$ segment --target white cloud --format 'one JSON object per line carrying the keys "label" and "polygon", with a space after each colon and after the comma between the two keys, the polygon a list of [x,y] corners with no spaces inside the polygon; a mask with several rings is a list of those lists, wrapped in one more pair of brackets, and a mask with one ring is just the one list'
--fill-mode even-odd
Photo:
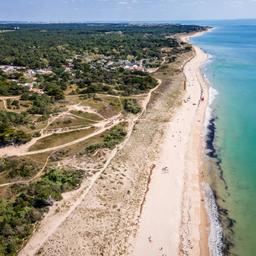
{"label": "white cloud", "polygon": [[118,4],[122,5],[126,5],[129,4],[128,1],[119,1]]}

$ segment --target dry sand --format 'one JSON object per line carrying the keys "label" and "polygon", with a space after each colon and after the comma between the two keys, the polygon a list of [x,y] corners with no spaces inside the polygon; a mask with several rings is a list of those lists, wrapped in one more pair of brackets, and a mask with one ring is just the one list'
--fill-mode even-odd
{"label": "dry sand", "polygon": [[[177,110],[169,124],[161,150],[151,177],[151,181],[140,220],[140,224],[135,246],[134,256],[148,255],[157,256],[167,255],[171,256],[176,255],[200,255],[200,226],[202,215],[204,213],[201,208],[200,174],[202,150],[202,136],[205,112],[207,106],[208,96],[208,87],[201,73],[200,68],[208,59],[207,55],[197,47],[194,47],[195,57],[185,65],[184,71],[187,81],[187,89],[183,99],[183,103]],[[207,251],[205,253],[201,255],[207,255]]]}

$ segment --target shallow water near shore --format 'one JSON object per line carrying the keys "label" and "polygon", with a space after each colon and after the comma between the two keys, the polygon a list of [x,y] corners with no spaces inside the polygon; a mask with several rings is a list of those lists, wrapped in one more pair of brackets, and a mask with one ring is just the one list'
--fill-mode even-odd
{"label": "shallow water near shore", "polygon": [[[202,37],[196,37],[191,40],[192,43],[197,45],[213,56],[205,69],[205,73],[212,86],[216,89],[218,93],[211,108],[215,127],[214,142],[213,142],[215,153],[209,157],[216,158],[219,165],[219,177],[225,181],[224,185],[225,189],[220,189],[221,186],[214,181],[214,185],[213,189],[217,189],[217,195],[221,196],[220,207],[227,208],[229,218],[235,220],[235,226],[231,221],[228,229],[234,231],[229,233],[229,239],[235,244],[230,251],[236,255],[249,256],[256,255],[256,246],[255,242],[256,232],[256,196],[256,96],[256,21],[232,21],[227,22],[207,23],[202,22],[202,24],[211,25],[217,28],[213,32],[204,34]],[[217,168],[211,168],[211,172],[217,172]],[[220,178],[219,183],[222,182]]]}

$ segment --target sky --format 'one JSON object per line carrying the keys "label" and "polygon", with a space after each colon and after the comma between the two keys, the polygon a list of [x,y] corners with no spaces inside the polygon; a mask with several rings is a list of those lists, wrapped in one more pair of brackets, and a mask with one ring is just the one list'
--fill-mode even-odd
{"label": "sky", "polygon": [[256,0],[0,0],[0,21],[15,21],[68,22],[109,21],[160,21],[183,20],[199,20],[252,18],[256,18]]}

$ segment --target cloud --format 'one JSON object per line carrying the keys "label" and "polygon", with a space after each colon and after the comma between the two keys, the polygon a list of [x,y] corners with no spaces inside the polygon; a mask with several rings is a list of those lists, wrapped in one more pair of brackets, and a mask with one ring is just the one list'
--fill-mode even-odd
{"label": "cloud", "polygon": [[126,5],[129,4],[128,1],[119,1],[118,4],[122,5]]}

